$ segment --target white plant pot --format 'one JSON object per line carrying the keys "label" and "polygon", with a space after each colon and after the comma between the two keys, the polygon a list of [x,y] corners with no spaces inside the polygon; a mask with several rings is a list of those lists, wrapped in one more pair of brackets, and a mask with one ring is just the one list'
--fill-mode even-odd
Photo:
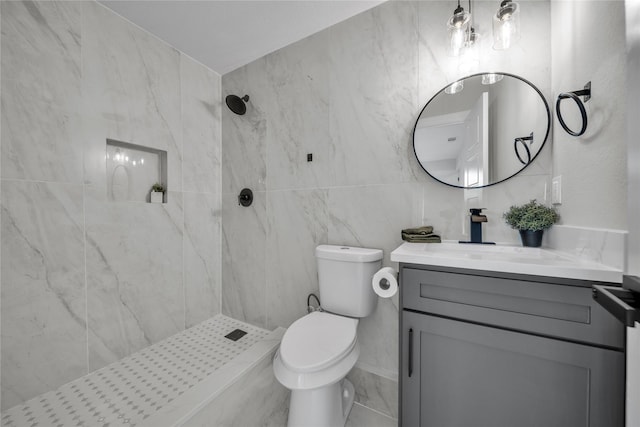
{"label": "white plant pot", "polygon": [[150,196],[150,202],[153,203],[163,203],[163,197],[164,193],[163,192],[159,192],[151,191]]}

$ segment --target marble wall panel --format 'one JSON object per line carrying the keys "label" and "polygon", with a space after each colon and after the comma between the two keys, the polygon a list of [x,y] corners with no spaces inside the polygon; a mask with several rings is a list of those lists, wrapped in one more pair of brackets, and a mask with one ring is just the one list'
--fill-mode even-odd
{"label": "marble wall panel", "polygon": [[390,252],[402,243],[401,230],[413,226],[420,225],[421,207],[421,184],[408,183],[402,184],[329,188],[329,243],[381,249],[384,251],[384,265],[392,265],[389,256]]}
{"label": "marble wall panel", "polygon": [[35,88],[40,98],[68,109],[76,106],[80,96],[81,60],[81,28],[82,2],[62,1],[14,1],[0,3],[2,13],[1,32],[1,57],[0,62],[3,80],[18,80],[28,83]]}
{"label": "marble wall panel", "polygon": [[41,183],[2,180],[2,242],[2,279],[1,319],[2,323],[2,410],[40,394],[44,390],[53,389],[86,373],[86,319],[84,269],[83,208],[83,186],[75,184]]}
{"label": "marble wall panel", "polygon": [[[419,225],[421,192],[420,184],[400,184],[375,186],[331,188],[329,192],[329,243],[383,249],[384,253],[384,265],[398,266],[390,262],[389,253],[402,243],[401,236],[401,229]],[[377,308],[371,316],[360,320],[358,334],[362,350],[359,362],[372,367],[379,372],[388,376],[394,375],[398,366],[397,350],[398,346],[398,301],[396,296],[389,299],[379,299]]]}
{"label": "marble wall panel", "polygon": [[[625,101],[628,89],[625,83],[626,69],[625,16],[624,3],[616,1],[588,1],[582,2],[552,1],[551,33],[555,42],[552,54],[552,80],[554,93],[579,90],[588,82],[592,83],[593,97],[585,106],[588,117],[588,126],[584,136],[574,137],[565,132],[554,117],[555,140],[553,161],[554,174],[562,176],[562,204],[559,208],[562,224],[585,227],[627,229],[627,166],[626,121],[637,121],[637,117],[627,117]],[[577,117],[576,109],[567,102],[562,111],[568,121],[573,117]]]}
{"label": "marble wall panel", "polygon": [[466,190],[448,186],[429,178],[430,179],[421,185],[422,192],[420,209],[421,213],[419,224],[428,225],[432,225],[436,234],[440,235],[442,239],[451,240],[449,239],[459,240],[462,238],[463,226],[468,220],[468,211],[465,209],[464,198]]}
{"label": "marble wall panel", "polygon": [[[87,116],[105,119],[115,122],[120,126],[130,130],[133,140],[145,139],[144,145],[168,152],[168,190],[173,191],[182,191],[182,158],[183,154],[182,139],[180,77],[180,56],[179,52],[95,2],[83,2],[83,53],[82,57],[83,75],[82,81],[83,97],[83,110]],[[144,138],[151,133],[154,138]]]}
{"label": "marble wall panel", "polygon": [[180,55],[180,74],[182,105],[183,159],[183,190],[204,193],[214,193],[219,194],[221,190],[221,148],[220,139],[221,129],[220,76],[184,55]]}
{"label": "marble wall panel", "polygon": [[222,313],[231,317],[266,328],[267,315],[266,308],[266,247],[267,229],[266,192],[254,192],[254,198],[251,206],[247,207],[240,206],[236,194],[222,194]]}
{"label": "marble wall panel", "polygon": [[417,4],[412,2],[388,2],[330,28],[330,57],[329,61],[330,83],[329,123],[333,180],[332,185],[357,185],[405,182],[412,179],[415,174],[414,168],[407,168],[407,162],[411,157],[411,137],[417,111],[417,41],[418,35],[416,26]]}
{"label": "marble wall panel", "polygon": [[81,7],[79,3],[67,2],[2,2],[2,48],[0,58],[2,69],[2,166],[3,178],[69,182],[80,183],[82,178],[82,147],[76,133],[78,122],[76,115],[80,94],[81,63],[80,44]]}
{"label": "marble wall panel", "polygon": [[247,187],[255,191],[265,191],[267,175],[266,168],[267,134],[267,118],[264,111],[264,103],[266,98],[264,94],[265,86],[264,60],[257,61],[226,75],[222,79],[222,99],[232,94],[241,97],[248,94],[250,98],[247,104],[247,112],[242,116],[234,114],[224,103],[222,109],[222,162],[224,166],[222,172],[222,192],[237,194],[243,188]]}
{"label": "marble wall panel", "polygon": [[42,99],[38,88],[33,86],[27,81],[3,79],[1,83],[2,97],[2,126],[1,130],[2,146],[3,178],[14,179],[25,179],[41,181],[71,182],[78,184],[82,183],[83,147],[79,135],[81,124],[77,112],[62,108],[54,101]]}
{"label": "marble wall panel", "polygon": [[[326,186],[331,181],[330,140],[328,123],[330,99],[329,82],[329,33],[325,31],[306,38],[264,58],[265,80],[264,99],[260,99],[261,107],[265,110],[268,122],[266,159],[268,190],[299,188],[314,188]],[[312,154],[312,161],[307,161],[307,154]]]}
{"label": "marble wall panel", "polygon": [[[483,212],[489,220],[482,225],[483,231],[483,240],[504,243],[512,243],[519,244],[520,240],[518,232],[510,228],[504,221],[502,217],[503,213],[507,211],[511,205],[522,204],[534,199],[549,204],[548,191],[550,183],[548,175],[519,175],[501,184],[478,189],[465,189],[453,188],[435,181],[422,185],[422,191],[421,224],[434,225],[436,233],[446,240],[470,240],[469,208],[480,206],[486,207]],[[447,199],[447,203],[437,202],[443,199]]]}
{"label": "marble wall panel", "polygon": [[89,366],[92,371],[184,329],[184,300],[182,270],[183,207],[181,193],[169,193],[168,203],[160,204],[107,201],[102,189],[87,187],[86,198],[86,242],[88,327],[92,338],[89,344]]}
{"label": "marble wall panel", "polygon": [[317,261],[315,255],[315,247],[328,242],[328,190],[321,190],[270,191],[268,195],[267,206],[268,218],[266,256],[267,320],[268,329],[272,329],[278,326],[287,327],[294,321],[307,314],[306,307],[307,296],[312,292],[318,295]]}
{"label": "marble wall panel", "polygon": [[222,217],[221,206],[221,199],[219,194],[196,193],[184,193],[184,283],[186,327],[190,327],[221,312],[221,221]]}
{"label": "marble wall panel", "polygon": [[[483,240],[489,241],[520,244],[521,240],[518,231],[510,228],[504,221],[502,215],[513,205],[518,205],[526,203],[533,199],[550,206],[549,194],[550,182],[546,176],[529,176],[525,175],[515,177],[499,185],[475,191],[482,192],[482,206],[488,207],[482,212],[488,217],[488,222],[483,225]],[[468,216],[466,220],[465,239],[469,239],[468,222]],[[468,208],[473,206],[466,206],[465,213],[469,212]]]}

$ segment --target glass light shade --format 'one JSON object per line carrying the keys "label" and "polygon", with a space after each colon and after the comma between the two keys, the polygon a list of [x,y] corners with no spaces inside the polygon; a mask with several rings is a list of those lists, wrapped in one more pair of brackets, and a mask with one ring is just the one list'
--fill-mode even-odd
{"label": "glass light shade", "polygon": [[455,94],[461,92],[464,88],[464,82],[460,80],[453,83],[445,88],[445,93],[448,94]]}
{"label": "glass light shade", "polygon": [[493,31],[494,41],[493,48],[496,50],[503,50],[507,49],[520,38],[520,13],[518,3],[506,0],[502,2],[500,7],[493,17]]}
{"label": "glass light shade", "polygon": [[471,23],[467,36],[465,43],[465,46],[468,47],[472,46],[479,42],[480,38],[480,34],[475,32],[475,30],[472,24]]}
{"label": "glass light shade", "polygon": [[498,82],[502,80],[504,76],[502,74],[490,73],[486,73],[488,74],[483,74],[482,77],[481,83],[484,85],[490,85]]}
{"label": "glass light shade", "polygon": [[470,20],[470,14],[466,12],[462,8],[458,7],[447,23],[449,38],[449,47],[448,51],[450,56],[459,56],[463,47],[465,46]]}
{"label": "glass light shade", "polygon": [[477,72],[480,63],[479,58],[479,46],[475,44],[468,43],[466,47],[462,51],[459,60],[459,72],[463,75],[467,75],[472,74]]}

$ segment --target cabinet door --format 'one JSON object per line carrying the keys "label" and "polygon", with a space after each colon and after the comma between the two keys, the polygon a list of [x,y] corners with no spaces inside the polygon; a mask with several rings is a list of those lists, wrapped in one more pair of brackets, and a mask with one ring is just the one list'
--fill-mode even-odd
{"label": "cabinet door", "polygon": [[405,311],[403,315],[402,360],[402,424],[407,427],[419,426],[438,427],[573,427],[615,427],[624,425],[624,356],[622,352],[578,344],[443,318]]}

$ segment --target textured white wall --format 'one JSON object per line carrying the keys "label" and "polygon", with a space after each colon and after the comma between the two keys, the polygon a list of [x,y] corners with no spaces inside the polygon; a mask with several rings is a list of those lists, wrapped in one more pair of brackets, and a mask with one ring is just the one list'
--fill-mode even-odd
{"label": "textured white wall", "polygon": [[[589,121],[587,132],[582,137],[573,137],[563,131],[556,117],[554,121],[553,169],[555,175],[562,175],[563,193],[563,202],[559,209],[562,224],[601,228],[627,229],[626,205],[627,201],[626,119],[625,28],[624,1],[573,1],[551,0],[552,70],[553,104],[558,93],[582,89],[588,81],[592,81],[592,99],[586,103]],[[574,129],[580,127],[574,120],[576,109],[571,100],[563,101],[563,112],[567,111],[567,120],[572,120]]]}

